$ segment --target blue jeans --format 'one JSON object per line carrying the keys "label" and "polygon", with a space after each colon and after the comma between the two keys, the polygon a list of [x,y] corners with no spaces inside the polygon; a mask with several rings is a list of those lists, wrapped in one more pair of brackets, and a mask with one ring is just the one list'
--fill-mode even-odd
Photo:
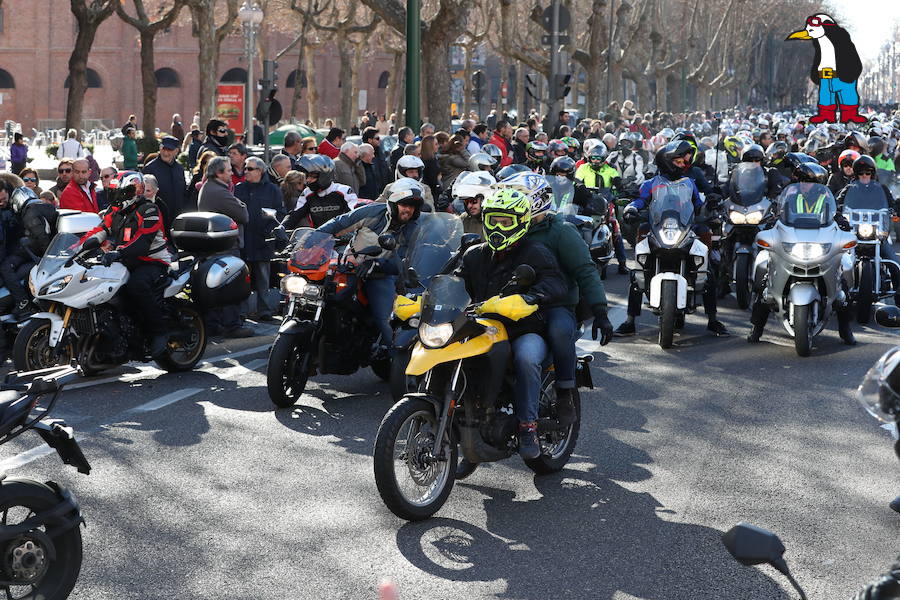
{"label": "blue jeans", "polygon": [[547,354],[547,344],[541,335],[534,333],[527,333],[515,339],[512,343],[513,359],[516,375],[515,390],[515,411],[519,422],[532,422],[537,420],[541,386],[541,379],[542,365]]}
{"label": "blue jeans", "polygon": [[856,87],[857,81],[846,83],[836,77],[831,79],[820,79],[819,86],[819,105],[828,106],[839,104],[850,106],[859,104],[859,100]]}
{"label": "blue jeans", "polygon": [[547,342],[552,353],[556,377],[555,386],[559,389],[575,389],[576,355],[575,346],[577,327],[575,315],[568,307],[554,307],[547,310],[545,314],[547,319]]}
{"label": "blue jeans", "polygon": [[383,276],[385,277],[368,279],[364,285],[364,290],[369,302],[369,309],[382,337],[381,344],[388,346],[392,346],[393,331],[390,325],[390,317],[396,295],[395,276]]}

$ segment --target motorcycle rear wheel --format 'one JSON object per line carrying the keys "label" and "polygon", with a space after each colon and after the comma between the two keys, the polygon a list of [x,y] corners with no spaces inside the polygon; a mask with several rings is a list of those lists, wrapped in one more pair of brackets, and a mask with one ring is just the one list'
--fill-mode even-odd
{"label": "motorcycle rear wheel", "polygon": [[[541,447],[541,455],[537,458],[524,460],[525,464],[533,471],[540,475],[557,472],[565,467],[575,448],[580,430],[580,395],[577,389],[573,389],[573,400],[575,408],[576,420],[561,434],[557,431],[550,431],[538,435]],[[545,385],[542,395],[546,401],[546,393],[554,393],[552,383],[549,387]]]}
{"label": "motorcycle rear wheel", "polygon": [[[21,582],[22,585],[0,587],[6,593],[5,597],[17,600],[63,600],[69,596],[77,581],[81,566],[83,553],[80,526],[76,526],[56,536],[52,541],[56,552],[56,560],[51,561],[43,540],[36,536],[25,533],[0,544],[0,576],[3,580]],[[55,491],[47,485],[28,479],[9,478],[0,484],[0,518],[4,525],[15,525],[36,514],[48,511],[59,504],[60,499]],[[46,533],[47,527],[43,526],[37,530]]]}
{"label": "motorcycle rear wheel", "polygon": [[30,319],[18,333],[13,348],[13,360],[15,368],[20,371],[29,371],[69,364],[74,357],[74,351],[71,345],[67,343],[57,357],[57,350],[49,345],[49,339],[51,327],[49,320],[39,319]]}
{"label": "motorcycle rear wheel", "polygon": [[309,373],[309,362],[311,358],[308,348],[309,340],[299,335],[278,335],[270,351],[266,370],[268,395],[274,404],[281,409],[294,405],[305,390]]}
{"label": "motorcycle rear wheel", "polygon": [[182,333],[186,331],[196,332],[196,338],[192,337],[190,343],[178,348],[169,347],[164,355],[154,360],[156,364],[168,372],[182,372],[192,370],[204,355],[207,343],[207,337],[205,325],[202,317],[194,308],[187,306],[178,306],[178,315],[176,322]]}
{"label": "motorcycle rear wheel", "polygon": [[874,301],[874,296],[873,292],[874,284],[874,264],[869,261],[864,261],[859,264],[858,271],[858,291],[856,301],[856,314],[857,322],[861,324],[866,324],[870,322],[871,318]]}

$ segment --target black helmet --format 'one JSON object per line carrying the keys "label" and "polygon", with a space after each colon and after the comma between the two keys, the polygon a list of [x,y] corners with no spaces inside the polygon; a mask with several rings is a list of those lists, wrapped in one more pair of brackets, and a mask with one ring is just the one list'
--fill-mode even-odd
{"label": "black helmet", "polygon": [[864,153],[868,152],[868,144],[866,139],[863,134],[857,131],[851,131],[844,137],[843,141],[845,149],[852,145],[859,147],[861,152]]}
{"label": "black helmet", "polygon": [[675,165],[673,160],[680,157],[690,158],[693,153],[693,149],[688,142],[684,140],[669,142],[656,153],[655,161],[658,169],[661,174],[668,179],[673,180],[679,179],[685,175],[685,169]]}
{"label": "black helmet", "polygon": [[570,179],[574,179],[575,169],[575,162],[570,156],[561,156],[553,160],[550,166],[549,173],[551,175],[562,175]]}
{"label": "black helmet", "polygon": [[815,158],[807,154],[800,152],[790,152],[785,155],[784,160],[791,169],[792,171],[798,167],[801,163],[817,163]]}
{"label": "black helmet", "polygon": [[805,182],[825,184],[828,178],[828,171],[819,164],[815,163],[804,162],[799,164],[796,168],[793,169],[792,174],[798,182]]}
{"label": "black helmet", "polygon": [[315,181],[307,181],[307,187],[314,192],[324,190],[331,186],[333,181],[334,169],[334,163],[332,159],[325,155],[317,154],[303,154],[299,160],[299,167],[301,171],[307,174],[315,173],[317,177]]}
{"label": "black helmet", "polygon": [[784,141],[775,141],[769,145],[765,152],[766,160],[766,164],[769,166],[775,166],[781,163],[789,151],[789,145]]}
{"label": "black helmet", "polygon": [[695,136],[689,132],[683,131],[676,134],[672,141],[686,141],[691,147],[693,151],[692,164],[699,165],[703,163],[704,161],[703,153],[699,151],[699,147]]}
{"label": "black helmet", "polygon": [[872,157],[868,155],[862,155],[853,162],[853,171],[855,176],[859,177],[860,174],[867,172],[874,176],[877,171],[876,163]]}
{"label": "black helmet", "polygon": [[885,143],[883,138],[879,136],[873,136],[868,139],[869,154],[872,156],[878,156],[883,154],[885,149]]}
{"label": "black helmet", "polygon": [[14,212],[20,214],[27,205],[35,201],[39,200],[35,192],[30,188],[23,186],[14,189],[10,196],[8,201]]}
{"label": "black helmet", "polygon": [[755,162],[762,163],[765,157],[765,153],[762,147],[758,144],[750,144],[744,148],[741,158],[742,162]]}
{"label": "black helmet", "polygon": [[497,180],[500,181],[515,174],[523,172],[530,172],[531,170],[526,165],[522,164],[512,164],[502,168],[497,172],[496,177]]}

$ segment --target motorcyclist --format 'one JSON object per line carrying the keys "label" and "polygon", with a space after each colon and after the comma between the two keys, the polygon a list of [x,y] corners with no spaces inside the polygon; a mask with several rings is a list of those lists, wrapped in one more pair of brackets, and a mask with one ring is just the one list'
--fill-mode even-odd
{"label": "motorcyclist", "polygon": [[852,150],[844,150],[840,155],[838,161],[839,169],[830,175],[827,185],[837,199],[838,194],[854,179],[854,162],[861,156],[859,152]]}
{"label": "motorcyclist", "polygon": [[618,171],[623,182],[630,182],[640,186],[644,181],[644,163],[639,153],[635,152],[635,145],[628,132],[626,132],[620,135],[618,142],[617,149],[611,152],[607,160],[608,164]]}
{"label": "motorcyclist", "polygon": [[539,141],[531,141],[526,146],[526,161],[525,165],[531,170],[537,173],[542,173],[545,165],[548,149],[548,145]]}
{"label": "motorcyclist", "polygon": [[300,170],[306,174],[306,186],[297,200],[295,208],[285,216],[282,225],[285,229],[294,229],[298,227],[319,227],[337,215],[349,212],[355,205],[358,199],[351,187],[334,182],[334,161],[327,156],[318,154],[303,154],[298,161]]}
{"label": "motorcyclist", "polygon": [[[869,153],[874,160],[877,170],[882,171],[886,171],[890,173],[890,177],[893,178],[895,173],[895,165],[893,159],[887,155],[887,149],[886,144],[883,138],[879,136],[873,136],[868,139]],[[881,181],[882,184],[889,185],[894,181]]]}
{"label": "motorcyclist", "polygon": [[726,154],[728,162],[731,164],[735,164],[741,161],[740,160],[744,145],[743,141],[736,136],[727,136],[723,141],[723,148]]}
{"label": "motorcyclist", "polygon": [[106,250],[101,259],[106,266],[119,261],[129,270],[129,276],[124,288],[124,293],[150,340],[150,355],[155,359],[166,351],[168,337],[162,309],[162,290],[158,284],[167,274],[170,264],[175,258],[170,251],[164,228],[162,216],[156,204],[143,196],[144,189],[143,176],[135,171],[123,171],[109,185],[115,196],[108,211],[103,214],[101,225],[86,233],[82,238],[82,243],[91,237],[106,245]]}
{"label": "motorcyclist", "polygon": [[465,233],[475,233],[483,236],[482,211],[482,204],[492,193],[491,186],[497,182],[488,172],[465,172],[456,178],[452,187],[452,193],[455,212],[460,215]]}
{"label": "motorcyclist", "polygon": [[[456,274],[465,280],[467,290],[473,302],[487,301],[500,295],[517,267],[524,264],[533,267],[536,278],[522,296],[526,303],[537,306],[537,312],[526,318],[508,324],[516,375],[515,388],[515,412],[519,421],[518,436],[519,454],[526,459],[536,459],[541,453],[537,432],[537,422],[543,365],[548,349],[543,335],[548,326],[545,317],[550,306],[566,295],[566,286],[556,259],[545,246],[527,237],[532,219],[530,199],[520,190],[508,188],[500,190],[485,201],[483,207],[485,243],[468,249]],[[490,314],[489,308],[485,307],[484,312]]]}
{"label": "motorcyclist", "polygon": [[[395,170],[395,182],[404,178],[414,179],[416,181],[422,182],[425,166],[423,161],[419,157],[412,155],[403,155],[397,162]],[[430,186],[423,184],[424,194],[424,203],[422,209],[427,212],[431,212],[435,210],[435,200],[433,197]],[[382,203],[386,202],[390,196],[393,184],[393,182],[386,186],[376,201]],[[476,156],[482,156],[484,153],[477,153]],[[471,168],[471,159],[470,162],[470,170],[479,170]]]}
{"label": "motorcyclist", "polygon": [[567,156],[573,159],[576,163],[580,158],[580,144],[577,139],[571,136],[567,136],[560,139],[566,145],[567,151]]}
{"label": "motorcyclist", "polygon": [[[685,178],[685,170],[690,166],[694,150],[685,140],[670,142],[657,152],[655,159],[659,174],[641,186],[639,197],[630,203],[625,209],[623,217],[632,222],[640,221],[639,211],[648,207],[654,187]],[[707,329],[717,335],[727,335],[727,330],[724,324],[717,320],[716,281],[716,269],[710,265],[703,295],[704,306],[708,319]],[[635,318],[640,315],[643,299],[643,293],[632,276],[632,283],[629,290],[628,315],[625,321],[616,329],[616,334],[620,336],[634,335],[636,331]],[[696,223],[693,228],[695,235],[712,250],[712,234],[708,225]],[[695,210],[698,214],[704,205],[696,186],[692,183]],[[638,238],[642,239],[649,231],[651,225],[647,222],[643,222],[638,231]]]}
{"label": "motorcyclist", "polygon": [[[605,145],[601,143],[591,148],[586,157],[587,162],[579,167],[575,173],[575,203],[583,207],[590,198],[590,192],[583,188],[605,188],[618,191],[621,185],[621,179],[617,171],[605,163],[607,152]],[[619,230],[619,224],[614,218],[614,205],[610,203],[609,208],[610,212],[609,216],[614,238],[614,250],[618,263],[618,274],[627,274],[626,257],[623,240]]]}
{"label": "motorcyclist", "polygon": [[765,167],[766,155],[761,146],[757,144],[752,144],[744,148],[742,155],[742,162],[759,164],[766,175],[767,183],[767,187],[766,196],[770,198],[777,197],[781,190],[784,186],[785,182],[779,172],[775,169]]}
{"label": "motorcyclist", "polygon": [[369,300],[369,306],[381,336],[381,351],[392,342],[393,332],[389,322],[395,296],[396,283],[400,262],[405,256],[409,242],[417,226],[417,220],[423,208],[426,186],[411,178],[400,178],[392,184],[386,204],[374,203],[360,207],[353,211],[336,216],[316,229],[336,236],[368,229],[374,242],[383,233],[392,233],[398,242],[395,251],[376,257],[374,267],[364,283],[364,291]]}
{"label": "motorcyclist", "polygon": [[494,164],[490,170],[493,176],[500,167],[503,158],[503,154],[500,148],[494,144],[488,143],[481,148],[481,153],[486,154],[494,160]]}

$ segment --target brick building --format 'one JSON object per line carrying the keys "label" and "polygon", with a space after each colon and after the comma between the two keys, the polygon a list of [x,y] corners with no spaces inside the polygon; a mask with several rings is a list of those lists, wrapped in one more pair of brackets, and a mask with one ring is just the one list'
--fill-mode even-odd
{"label": "brick building", "polygon": [[[4,0],[0,9],[0,122],[9,119],[22,123],[23,131],[62,126],[65,116],[69,56],[76,36],[76,23],[65,0]],[[140,125],[142,105],[138,32],[113,14],[98,30],[88,62],[89,87],[85,101],[83,119],[101,119],[109,126],[123,124],[129,114],[137,114]],[[192,35],[188,11],[183,9],[178,23],[157,37],[155,45],[157,80],[159,84],[156,120],[158,127],[167,128],[173,113],[180,113],[187,124],[198,106],[197,41]],[[315,80],[319,86],[319,119],[339,116],[341,90],[333,50],[326,47],[317,51]],[[385,87],[389,77],[390,61],[387,56],[376,55],[365,60],[360,75],[360,88],[367,91],[369,110],[385,111]],[[223,42],[218,70],[221,78],[246,81],[246,65],[243,37],[238,30]],[[292,92],[286,85],[305,81],[305,77],[291,72],[296,69],[298,53],[296,49],[279,59],[279,98],[288,114]],[[266,44],[272,54],[291,43],[293,34],[271,33]],[[306,93],[304,89],[296,118],[306,119]],[[256,78],[262,73],[259,62],[254,69]]]}

